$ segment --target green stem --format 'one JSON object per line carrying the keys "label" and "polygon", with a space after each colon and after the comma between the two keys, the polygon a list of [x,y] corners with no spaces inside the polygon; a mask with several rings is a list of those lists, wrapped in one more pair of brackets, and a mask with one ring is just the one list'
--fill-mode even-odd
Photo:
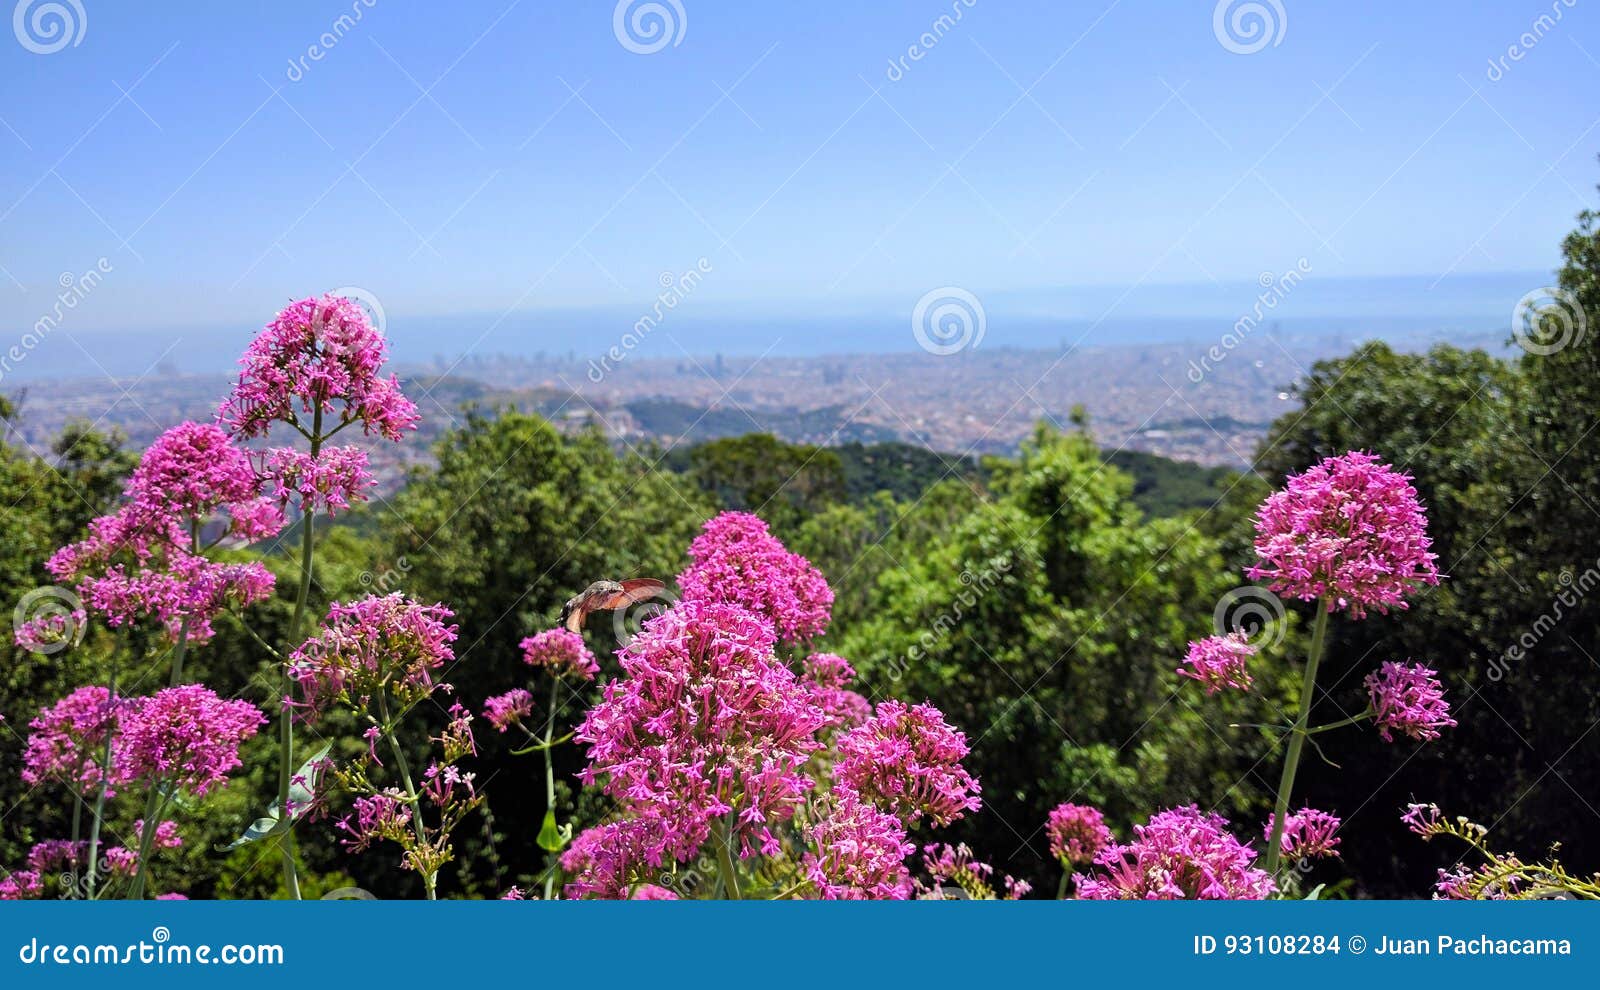
{"label": "green stem", "polygon": [[[290,812],[290,792],[293,769],[293,718],[291,709],[283,707],[280,714],[279,743],[280,754],[278,804],[280,820],[285,825],[279,839],[285,880],[291,899],[301,900],[301,893],[294,852],[293,822]],[[288,652],[299,647],[312,577],[315,534],[314,525],[315,513],[308,507],[302,517],[302,537],[299,586],[297,591],[295,608],[289,629]],[[312,432],[307,434],[310,444],[310,455],[314,458],[319,454],[322,441],[322,410],[319,403],[314,415]],[[287,666],[283,666],[280,681],[281,697],[287,697],[292,689]]]}
{"label": "green stem", "polygon": [[[111,760],[111,750],[114,733],[108,725],[101,764],[101,780],[93,810],[87,854],[87,899],[95,899],[100,840]],[[118,654],[114,651],[112,655],[108,680],[108,703],[113,703],[116,694]]]}
{"label": "green stem", "polygon": [[742,900],[738,882],[736,868],[732,857],[733,827],[731,811],[728,819],[724,821],[716,836],[719,870],[726,895],[731,900]]}
{"label": "green stem", "polygon": [[1063,875],[1059,883],[1056,898],[1058,900],[1065,900],[1071,879],[1071,871],[1066,871]]}
{"label": "green stem", "polygon": [[1317,672],[1325,645],[1330,603],[1324,600],[1317,603],[1318,610],[1302,684],[1298,715],[1291,733],[1276,797],[1272,833],[1269,839],[1265,868],[1275,878],[1281,858],[1281,843],[1285,828],[1294,781],[1304,744],[1308,734],[1307,729],[1315,694]]}
{"label": "green stem", "polygon": [[143,901],[146,889],[148,861],[152,853],[153,841],[159,819],[163,817],[174,798],[171,794],[156,807],[154,801],[160,790],[159,784],[152,784],[151,800],[147,807],[146,815],[140,832],[136,872],[130,899]]}
{"label": "green stem", "polygon": [[[552,676],[552,682],[545,729],[542,746],[544,758],[547,812],[553,814],[555,803],[555,793],[552,744],[556,715],[556,709],[559,699],[560,679]],[[544,901],[552,900],[555,875],[553,865],[546,873],[544,884]]]}
{"label": "green stem", "polygon": [[[412,809],[411,821],[419,843],[425,847],[427,843],[426,829],[422,819],[422,801],[414,783],[408,762],[394,732],[388,709],[386,693],[380,689],[377,693],[377,697],[382,724],[379,730],[392,749],[405,788],[408,801]],[[423,876],[427,900],[436,900],[436,874],[427,874]]]}
{"label": "green stem", "polygon": [[1307,735],[1313,735],[1354,724],[1373,717],[1376,713],[1370,708],[1357,715],[1307,730]]}
{"label": "green stem", "polygon": [[[180,683],[189,638],[190,620],[186,615],[180,622],[177,641],[173,650],[169,683],[175,687]],[[145,802],[142,821],[144,836],[152,836],[159,819],[157,804],[161,797],[158,788],[153,786]],[[140,856],[136,863],[136,871],[131,899],[142,899],[146,885],[147,853],[145,839],[142,835]]]}

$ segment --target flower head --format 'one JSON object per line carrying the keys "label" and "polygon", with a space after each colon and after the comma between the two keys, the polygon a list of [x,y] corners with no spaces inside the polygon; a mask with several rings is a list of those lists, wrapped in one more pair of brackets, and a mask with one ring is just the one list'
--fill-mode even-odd
{"label": "flower head", "polygon": [[262,511],[259,480],[248,456],[224,430],[211,423],[183,422],[161,434],[145,451],[128,484],[126,492],[133,515],[153,533],[161,533],[167,520],[200,523],[223,509],[230,511],[237,534],[255,540],[276,534],[284,524],[283,516]]}
{"label": "flower head", "polygon": [[1253,866],[1257,853],[1228,833],[1224,818],[1189,806],[1158,812],[1144,825],[1135,826],[1136,837],[1131,843],[1110,845],[1097,856],[1098,873],[1074,875],[1079,896],[1084,899],[1265,899],[1276,891],[1271,875]]}
{"label": "flower head", "polygon": [[336,827],[350,836],[342,841],[352,851],[363,851],[376,841],[384,839],[401,843],[408,841],[412,810],[397,787],[385,791],[357,798],[352,813],[337,822]]}
{"label": "flower head", "polygon": [[911,891],[910,874],[903,860],[915,851],[915,845],[908,841],[903,824],[893,815],[879,809],[846,790],[839,795],[824,818],[811,828],[809,836],[813,848],[803,858],[803,871],[821,898],[829,900],[908,899]]}
{"label": "flower head", "polygon": [[823,632],[830,619],[833,594],[822,574],[801,555],[794,554],[768,532],[767,524],[754,514],[727,511],[711,519],[689,547],[690,566],[677,577],[684,599],[710,603],[736,604],[771,621],[780,641],[806,640]]}
{"label": "flower head", "polygon": [[387,690],[404,708],[421,700],[437,688],[433,675],[455,657],[451,645],[457,635],[457,626],[446,623],[454,614],[442,605],[423,606],[396,592],[383,597],[373,596],[347,604],[333,603],[322,628],[290,657],[289,673],[304,695],[304,704],[317,714],[336,702],[348,704]]}
{"label": "flower head", "polygon": [[[913,884],[918,900],[976,899],[981,900],[1000,899],[992,885],[993,865],[974,859],[972,851],[966,844],[953,845],[938,843],[924,846],[923,865],[930,879],[928,884],[919,879]],[[1018,900],[1032,890],[1029,883],[1005,876],[1003,880],[1004,900]],[[951,885],[955,890],[946,889],[946,884]]]}
{"label": "flower head", "polygon": [[[618,654],[625,676],[606,685],[602,700],[588,712],[575,737],[587,746],[590,763],[581,776],[624,804],[630,814],[659,821],[675,858],[687,858],[709,837],[712,821],[731,814],[742,849],[775,853],[780,847],[769,826],[791,817],[813,785],[803,771],[825,718],[793,673],[775,657],[772,627],[760,617],[735,606],[686,600],[654,619]],[[658,861],[662,850],[650,850]]]}
{"label": "flower head", "polygon": [[1436,672],[1420,664],[1402,665],[1392,661],[1383,663],[1379,670],[1368,675],[1365,681],[1379,734],[1387,742],[1393,741],[1393,733],[1400,733],[1418,741],[1427,741],[1439,738],[1439,729],[1456,726],[1456,721],[1449,716],[1449,708]]}
{"label": "flower head", "polygon": [[1260,561],[1246,571],[1252,579],[1267,579],[1272,591],[1302,600],[1329,599],[1329,608],[1347,609],[1353,618],[1362,618],[1368,609],[1407,608],[1406,598],[1421,585],[1437,585],[1439,577],[1427,532],[1426,517],[1409,477],[1380,462],[1374,455],[1358,451],[1327,459],[1302,474],[1290,478],[1285,489],[1270,496],[1257,511],[1255,549]]}
{"label": "flower head", "polygon": [[43,883],[39,872],[31,870],[17,870],[0,878],[0,901],[34,899],[40,897],[43,891]]}
{"label": "flower head", "polygon": [[1064,803],[1049,811],[1046,828],[1052,855],[1067,869],[1093,862],[1096,856],[1113,841],[1112,833],[1105,824],[1101,811],[1091,806]]}
{"label": "flower head", "polygon": [[31,731],[25,747],[21,777],[29,785],[38,785],[47,781],[63,782],[75,788],[87,788],[101,783],[104,769],[101,765],[108,735],[115,732],[124,703],[100,686],[85,686],[75,690],[52,706],[44,707],[29,724]]}
{"label": "flower head", "polygon": [[1177,671],[1180,675],[1197,680],[1204,685],[1207,694],[1213,694],[1224,688],[1248,690],[1252,682],[1247,666],[1248,660],[1258,652],[1243,632],[1234,632],[1226,635],[1215,635],[1190,643],[1184,662],[1187,669],[1181,668]]}
{"label": "flower head", "polygon": [[499,731],[503,733],[513,724],[532,715],[534,702],[530,692],[519,688],[487,699],[484,704],[484,717]]}
{"label": "flower head", "polygon": [[318,410],[342,424],[359,421],[366,432],[398,441],[419,419],[415,406],[402,395],[397,379],[379,377],[386,355],[386,342],[359,305],[344,297],[326,295],[292,302],[253,340],[240,361],[241,371],[237,384],[219,412],[219,421],[237,436],[253,437],[265,434],[273,421],[296,422],[298,416],[312,417]]}
{"label": "flower head", "polygon": [[523,639],[518,647],[523,651],[523,661],[531,666],[544,668],[557,676],[569,676],[581,681],[592,681],[599,672],[599,667],[593,654],[587,647],[581,635],[564,628],[553,628]]}
{"label": "flower head", "polygon": [[253,705],[243,700],[225,700],[201,684],[187,684],[164,689],[151,696],[130,701],[121,718],[120,732],[113,744],[115,775],[124,782],[168,783],[201,796],[225,780],[228,772],[241,765],[238,749],[243,741],[253,737],[267,718]]}
{"label": "flower head", "polygon": [[943,826],[981,807],[979,784],[960,764],[969,751],[964,734],[947,723],[938,708],[928,704],[910,706],[891,698],[880,703],[871,719],[841,736],[837,745],[839,760],[835,767],[835,781],[897,816],[909,826],[925,815],[934,825]]}
{"label": "flower head", "polygon": [[871,715],[871,705],[866,698],[849,687],[855,676],[854,668],[843,658],[829,653],[811,654],[803,663],[802,683],[811,691],[814,703],[822,709],[828,720],[827,728],[836,731],[852,728],[865,722]]}
{"label": "flower head", "polygon": [[[1280,842],[1283,856],[1295,860],[1338,856],[1340,818],[1322,811],[1306,807],[1286,815],[1284,830]],[[1270,843],[1276,820],[1276,815],[1269,815],[1264,831],[1264,838]]]}
{"label": "flower head", "polygon": [[647,883],[640,885],[632,891],[631,900],[662,900],[671,901],[680,899],[676,893],[662,886]]}
{"label": "flower head", "polygon": [[368,469],[368,458],[365,451],[355,445],[325,448],[315,456],[289,447],[274,448],[265,454],[265,474],[276,486],[276,499],[281,507],[295,501],[302,513],[325,512],[331,516],[355,503],[367,500],[366,489],[377,483]]}

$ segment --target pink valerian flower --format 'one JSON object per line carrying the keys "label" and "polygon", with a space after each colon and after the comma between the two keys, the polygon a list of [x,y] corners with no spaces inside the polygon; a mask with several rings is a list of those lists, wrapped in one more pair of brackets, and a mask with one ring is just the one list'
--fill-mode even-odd
{"label": "pink valerian flower", "polygon": [[[135,821],[134,834],[127,846],[110,846],[102,848],[102,863],[104,868],[114,876],[126,878],[134,876],[138,868],[139,858],[138,849],[142,840],[143,821]],[[151,850],[182,848],[182,840],[177,830],[177,822],[165,821],[158,825],[152,838]],[[82,843],[83,851],[87,852],[87,843]]]}
{"label": "pink valerian flower", "polygon": [[36,786],[49,780],[86,790],[98,785],[103,779],[105,747],[108,735],[115,733],[126,702],[111,695],[106,687],[86,686],[77,689],[53,705],[43,708],[29,724],[31,731],[25,747],[21,777],[26,783]]}
{"label": "pink valerian flower", "polygon": [[488,698],[484,704],[484,717],[499,731],[503,733],[511,726],[532,715],[534,702],[530,691],[518,688],[501,695]]}
{"label": "pink valerian flower", "polygon": [[154,900],[177,901],[185,901],[189,900],[188,896],[184,894],[176,892],[168,892],[157,895]]}
{"label": "pink valerian flower", "polygon": [[57,652],[65,644],[76,644],[81,638],[87,622],[87,613],[81,607],[61,612],[49,611],[16,625],[14,631],[14,643],[25,650],[47,654]]}
{"label": "pink valerian flower", "polygon": [[821,635],[830,619],[833,594],[822,574],[801,555],[790,552],[779,540],[769,534],[766,523],[753,514],[726,511],[711,519],[687,550],[692,564],[677,577],[684,599],[703,602],[733,604],[763,616],[772,623],[779,639],[787,643]]}
{"label": "pink valerian flower", "polygon": [[57,869],[73,870],[85,855],[87,850],[87,841],[74,842],[69,840],[45,840],[37,843],[30,849],[27,859],[28,867],[41,875]]}
{"label": "pink valerian flower", "polygon": [[1424,838],[1429,838],[1441,832],[1445,826],[1441,816],[1441,811],[1437,805],[1412,803],[1408,807],[1401,820],[1414,833]]}
{"label": "pink valerian flower", "polygon": [[1439,738],[1441,728],[1457,726],[1456,721],[1449,716],[1449,708],[1436,672],[1420,664],[1403,665],[1391,661],[1383,663],[1379,670],[1368,675],[1365,681],[1379,734],[1387,742],[1393,742],[1393,733],[1400,733],[1418,741],[1427,741]]}
{"label": "pink valerian flower", "polygon": [[18,870],[0,878],[0,901],[12,901],[39,898],[43,891],[43,883],[39,872],[31,870]]}
{"label": "pink valerian flower", "polygon": [[849,687],[855,676],[854,668],[843,658],[833,654],[819,653],[810,655],[803,663],[802,683],[811,691],[813,702],[822,709],[828,721],[826,728],[837,731],[852,728],[865,722],[871,715],[871,705],[867,699]]}
{"label": "pink valerian flower", "polygon": [[215,633],[210,620],[230,606],[243,607],[263,600],[271,596],[276,578],[261,562],[219,563],[185,552],[174,552],[163,568],[138,569],[130,572],[120,564],[110,567],[103,576],[86,578],[79,584],[79,593],[90,607],[105,617],[107,624],[117,628],[149,617],[159,621],[171,639],[176,640],[186,621],[189,642],[205,642]]}
{"label": "pink valerian flower", "polygon": [[398,441],[419,419],[415,405],[402,395],[397,379],[379,377],[388,346],[380,332],[372,326],[363,308],[348,298],[326,295],[292,302],[252,341],[240,361],[240,377],[218,414],[218,421],[239,437],[263,436],[275,421],[301,424],[307,430],[317,409],[335,421],[326,427],[359,421],[365,432]]}
{"label": "pink valerian flower", "polygon": [[1134,826],[1136,837],[1131,843],[1110,845],[1095,860],[1100,872],[1074,875],[1079,898],[1094,900],[1137,899],[1266,899],[1276,891],[1271,875],[1253,866],[1257,853],[1228,832],[1226,819],[1189,805],[1157,813],[1144,825]]}
{"label": "pink valerian flower", "polygon": [[1285,489],[1270,496],[1257,511],[1255,549],[1260,561],[1246,571],[1252,579],[1266,579],[1272,591],[1302,600],[1329,599],[1329,610],[1344,609],[1359,620],[1370,607],[1385,613],[1389,607],[1407,608],[1406,598],[1422,585],[1437,585],[1439,577],[1427,532],[1426,517],[1409,477],[1380,462],[1374,455],[1358,451],[1327,459],[1302,474],[1289,478]]}
{"label": "pink valerian flower", "polygon": [[572,879],[562,888],[569,899],[593,898],[617,900],[628,899],[631,886],[675,857],[669,849],[671,841],[662,828],[659,820],[651,818],[625,818],[604,823],[587,829],[575,836],[560,858],[561,868]]}
{"label": "pink valerian flower", "polygon": [[581,635],[564,628],[548,629],[523,640],[518,644],[525,664],[549,670],[554,675],[592,682],[600,669],[593,654],[587,647]]}
{"label": "pink valerian flower", "polygon": [[453,702],[448,711],[450,717],[440,736],[430,737],[430,741],[439,743],[443,749],[446,763],[452,763],[465,756],[477,756],[475,737],[472,728],[472,713],[458,702]]}
{"label": "pink valerian flower", "polygon": [[635,900],[652,900],[675,901],[680,899],[676,893],[667,888],[654,884],[642,884],[634,889],[630,899]]}
{"label": "pink valerian flower", "polygon": [[121,717],[120,731],[113,743],[115,776],[121,782],[165,783],[201,796],[226,780],[227,773],[240,766],[239,745],[254,736],[267,717],[247,700],[223,700],[214,691],[197,683],[165,688],[151,696],[130,701]]}
{"label": "pink valerian flower", "polygon": [[349,604],[333,603],[322,628],[289,658],[289,674],[303,694],[303,704],[313,716],[327,710],[334,703],[354,704],[383,690],[395,696],[404,710],[438,688],[434,674],[455,658],[451,644],[457,638],[457,626],[446,623],[454,614],[443,605],[423,606],[396,592],[386,596],[371,596]]}
{"label": "pink valerian flower", "polygon": [[961,765],[969,750],[964,734],[946,723],[940,710],[929,704],[910,706],[892,699],[881,702],[870,720],[842,735],[837,743],[838,761],[834,769],[837,786],[848,788],[911,825],[926,815],[934,826],[944,826],[981,807],[980,785]]}
{"label": "pink valerian flower", "polygon": [[528,900],[526,893],[520,886],[513,885],[506,890],[499,899],[502,900]]}
{"label": "pink valerian flower", "polygon": [[162,434],[146,449],[126,488],[133,517],[158,531],[162,520],[176,519],[187,525],[203,522],[224,509],[229,512],[237,535],[250,539],[266,538],[282,530],[285,521],[281,513],[271,513],[261,499],[260,482],[248,456],[220,427],[209,423],[184,422]]}
{"label": "pink valerian flower", "polygon": [[[1284,831],[1281,837],[1281,853],[1289,859],[1298,860],[1338,856],[1340,818],[1322,811],[1306,807],[1287,815]],[[1264,831],[1264,838],[1270,843],[1276,820],[1276,815],[1269,815]]]}
{"label": "pink valerian flower", "polygon": [[846,791],[838,795],[826,816],[810,829],[809,837],[813,849],[804,855],[802,869],[820,898],[828,900],[858,900],[907,899],[911,893],[910,873],[903,860],[915,851],[915,845],[908,841],[904,826],[898,818]]}
{"label": "pink valerian flower", "polygon": [[[995,899],[995,893],[991,885],[992,865],[974,859],[972,850],[965,843],[953,846],[942,842],[924,846],[922,863],[930,879],[926,884],[919,878],[914,884],[917,900]],[[1013,900],[1019,899],[1031,891],[1031,884],[1005,875],[1003,879],[1004,899]]]}
{"label": "pink valerian flower", "polygon": [[1105,824],[1101,811],[1091,806],[1063,803],[1049,811],[1046,828],[1051,853],[1066,869],[1091,863],[1099,853],[1113,842],[1112,832]]}
{"label": "pink valerian flower", "polygon": [[349,838],[341,840],[348,850],[362,852],[375,842],[382,839],[403,843],[407,841],[413,811],[398,788],[390,788],[382,792],[355,799],[352,813],[337,821],[335,827],[348,834]]}
{"label": "pink valerian flower", "polygon": [[1225,688],[1248,690],[1252,682],[1247,667],[1248,660],[1258,652],[1243,632],[1233,632],[1226,635],[1215,635],[1190,643],[1184,662],[1186,668],[1178,668],[1178,674],[1202,682],[1208,695]]}
{"label": "pink valerian flower", "polygon": [[369,470],[367,452],[356,446],[327,447],[314,456],[290,447],[275,448],[265,453],[264,475],[275,485],[275,496],[280,506],[285,507],[293,500],[303,515],[319,511],[333,516],[353,503],[367,501],[366,489],[378,483]]}
{"label": "pink valerian flower", "polygon": [[774,631],[763,618],[735,606],[687,600],[646,622],[641,632],[618,654],[625,676],[605,685],[602,700],[588,712],[575,737],[587,746],[590,763],[581,777],[621,802],[628,814],[662,823],[656,832],[666,844],[647,849],[654,865],[666,854],[684,860],[697,851],[710,835],[712,822],[731,815],[743,856],[755,848],[772,855],[781,848],[769,826],[790,819],[813,785],[803,770],[826,718],[791,671],[774,656]]}

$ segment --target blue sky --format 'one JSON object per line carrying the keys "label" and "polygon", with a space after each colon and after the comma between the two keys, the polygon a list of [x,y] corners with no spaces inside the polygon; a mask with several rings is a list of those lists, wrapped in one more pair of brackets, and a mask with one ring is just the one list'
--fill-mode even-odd
{"label": "blue sky", "polygon": [[[711,265],[695,303],[707,312],[798,321],[869,306],[909,308],[924,291],[941,286],[1136,319],[1151,286],[1193,283],[1231,312],[1227,290],[1307,260],[1317,279],[1410,275],[1449,312],[1457,274],[1548,271],[1576,211],[1595,204],[1600,118],[1600,12],[1564,0],[1483,4],[1282,1],[1266,47],[1243,55],[1218,40],[1211,2],[900,2],[784,5],[681,0],[678,44],[640,55],[618,41],[611,2],[302,2],[130,4],[85,0],[77,44],[43,55],[0,33],[0,319],[24,328],[50,308],[62,272],[84,272],[105,257],[112,271],[69,317],[74,330],[258,326],[287,298],[354,284],[380,297],[390,319],[476,313],[470,328],[542,310],[648,306],[664,273]],[[927,31],[937,36],[921,57],[890,68]],[[329,31],[338,35],[319,60],[301,58]],[[1534,44],[1490,70],[1525,33]]]}

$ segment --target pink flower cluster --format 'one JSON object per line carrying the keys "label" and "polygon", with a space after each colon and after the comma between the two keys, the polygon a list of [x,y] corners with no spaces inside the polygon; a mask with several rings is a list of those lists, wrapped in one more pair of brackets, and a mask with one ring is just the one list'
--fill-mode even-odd
{"label": "pink flower cluster", "polygon": [[1248,660],[1258,652],[1243,632],[1234,632],[1226,635],[1215,635],[1190,643],[1184,662],[1186,667],[1177,671],[1180,675],[1194,679],[1203,684],[1208,695],[1225,688],[1248,690],[1252,682],[1248,669]]}
{"label": "pink flower cluster", "polygon": [[1425,515],[1409,477],[1380,462],[1374,455],[1358,451],[1327,459],[1302,474],[1289,479],[1285,489],[1270,496],[1257,511],[1255,549],[1260,561],[1246,571],[1252,579],[1268,579],[1272,591],[1302,600],[1329,599],[1329,609],[1347,609],[1353,618],[1362,618],[1368,609],[1407,608],[1406,598],[1421,585],[1437,585],[1439,577],[1427,532]]}
{"label": "pink flower cluster", "polygon": [[833,594],[822,574],[802,556],[791,552],[769,532],[766,523],[750,513],[724,512],[708,521],[700,535],[689,546],[690,566],[677,577],[684,600],[738,605],[771,621],[780,641],[788,642],[807,639],[823,633],[830,619]]}
{"label": "pink flower cluster", "polygon": [[114,742],[113,766],[119,780],[166,783],[202,796],[224,780],[229,772],[240,765],[239,748],[244,741],[254,736],[266,718],[256,707],[243,700],[224,700],[204,685],[191,684],[165,688],[151,696],[130,701],[121,714],[119,732]]}
{"label": "pink flower cluster", "polygon": [[327,295],[292,302],[252,341],[240,362],[242,371],[232,393],[219,412],[219,421],[240,437],[264,436],[273,422],[299,423],[298,415],[312,416],[316,410],[336,418],[339,425],[360,421],[364,431],[398,441],[419,419],[415,406],[401,394],[397,379],[379,377],[386,354],[386,342],[358,304],[346,298]]}
{"label": "pink flower cluster", "polygon": [[31,731],[25,747],[21,777],[28,784],[37,786],[48,781],[62,782],[71,787],[87,789],[99,784],[105,772],[101,765],[108,735],[114,732],[123,702],[111,696],[106,687],[86,686],[77,689],[53,705],[42,709],[29,724]]}
{"label": "pink flower cluster", "polygon": [[518,688],[497,696],[489,697],[484,704],[484,717],[499,731],[503,733],[512,725],[532,715],[534,702],[531,693],[525,689]]}
{"label": "pink flower cluster", "polygon": [[811,654],[803,663],[802,683],[811,691],[813,701],[825,714],[827,721],[825,728],[835,731],[849,729],[864,723],[871,716],[872,708],[867,699],[849,687],[855,676],[854,668],[844,658],[828,653]]}
{"label": "pink flower cluster", "polygon": [[1379,670],[1368,675],[1365,681],[1379,734],[1387,742],[1393,742],[1393,733],[1400,733],[1418,741],[1427,741],[1439,738],[1439,729],[1456,726],[1456,721],[1449,716],[1449,703],[1444,699],[1443,688],[1434,671],[1420,664],[1403,665],[1392,661],[1383,663]]}
{"label": "pink flower cluster", "polygon": [[351,836],[343,841],[346,847],[353,851],[363,851],[380,839],[405,842],[413,811],[398,788],[391,788],[386,791],[357,798],[352,812],[336,822],[335,827]]}
{"label": "pink flower cluster", "polygon": [[1101,811],[1091,806],[1064,803],[1049,811],[1046,828],[1051,854],[1067,869],[1092,862],[1114,840],[1111,831],[1105,824]]}
{"label": "pink flower cluster", "polygon": [[836,782],[893,814],[909,826],[925,815],[933,825],[943,826],[981,807],[979,783],[960,765],[969,750],[963,733],[947,724],[940,710],[929,704],[910,706],[893,699],[881,702],[870,720],[840,736],[837,746],[839,758],[834,770]]}
{"label": "pink flower cluster", "polygon": [[325,512],[331,516],[357,502],[366,500],[365,490],[377,483],[368,469],[368,458],[365,450],[352,446],[325,448],[315,456],[289,447],[274,448],[265,454],[265,473],[276,486],[276,498],[280,506],[287,506],[291,500],[297,501],[301,513]]}
{"label": "pink flower cluster", "polygon": [[273,574],[261,563],[225,564],[208,560],[195,545],[200,528],[218,511],[228,511],[234,536],[256,540],[278,533],[285,523],[281,511],[259,495],[259,482],[246,455],[216,425],[184,423],[164,433],[146,451],[125,492],[128,502],[115,513],[92,520],[88,538],[58,550],[45,565],[56,580],[76,582],[80,598],[112,626],[122,626],[150,616],[160,622],[174,639],[187,621],[190,641],[204,641],[212,636],[211,619],[229,605],[246,606],[272,594]]}
{"label": "pink flower cluster", "polygon": [[[929,884],[919,880],[914,884],[918,900],[946,900],[954,897],[963,899],[976,896],[991,900],[994,894],[989,885],[994,871],[992,865],[974,859],[972,851],[966,844],[952,845],[940,843],[927,845],[924,849],[923,865],[930,878]],[[1003,887],[1003,900],[1018,900],[1032,890],[1031,884],[1005,875]],[[957,894],[945,887],[947,883],[965,893]]]}
{"label": "pink flower cluster", "polygon": [[561,867],[573,880],[565,885],[564,892],[570,898],[627,899],[630,887],[646,868],[658,868],[675,855],[668,849],[672,838],[666,834],[661,820],[654,818],[623,818],[592,827],[578,834],[560,857]]}
{"label": "pink flower cluster", "polygon": [[1110,845],[1095,860],[1101,872],[1074,875],[1079,897],[1092,900],[1137,899],[1267,899],[1276,889],[1270,874],[1253,866],[1257,853],[1229,833],[1225,819],[1190,806],[1158,812],[1145,825],[1135,826],[1136,837],[1131,843]]}
{"label": "pink flower cluster", "polygon": [[554,628],[523,639],[518,646],[523,652],[523,661],[530,666],[545,668],[555,675],[591,682],[599,672],[598,663],[580,635],[564,628]]}
{"label": "pink flower cluster", "polygon": [[910,874],[903,860],[917,848],[907,838],[904,825],[893,815],[880,810],[849,791],[843,791],[834,802],[828,814],[809,831],[813,850],[806,853],[801,867],[820,898],[831,900],[908,899],[912,889]]}
{"label": "pink flower cluster", "polygon": [[778,853],[780,846],[770,827],[791,817],[812,786],[803,771],[825,717],[790,670],[774,657],[774,631],[763,618],[735,606],[686,599],[669,611],[646,622],[642,631],[618,654],[625,676],[605,686],[602,700],[588,712],[575,737],[587,746],[590,763],[581,778],[621,802],[629,818],[584,834],[586,853],[575,843],[568,855],[585,869],[579,887],[614,890],[624,867],[641,860],[659,866],[666,858],[687,859],[705,844],[715,823],[727,822],[739,840],[742,855]]}
{"label": "pink flower cluster", "polygon": [[422,699],[437,687],[433,674],[455,658],[450,644],[457,638],[457,626],[446,623],[454,614],[443,605],[423,606],[396,592],[383,597],[373,596],[348,604],[334,602],[321,629],[289,658],[289,673],[303,694],[302,706],[315,716],[336,703],[348,704],[387,690],[405,707]]}
{"label": "pink flower cluster", "polygon": [[[1280,843],[1283,856],[1292,860],[1338,856],[1340,818],[1322,811],[1306,807],[1286,815],[1285,826]],[[1270,843],[1276,820],[1276,815],[1269,815],[1264,831],[1264,838]]]}

